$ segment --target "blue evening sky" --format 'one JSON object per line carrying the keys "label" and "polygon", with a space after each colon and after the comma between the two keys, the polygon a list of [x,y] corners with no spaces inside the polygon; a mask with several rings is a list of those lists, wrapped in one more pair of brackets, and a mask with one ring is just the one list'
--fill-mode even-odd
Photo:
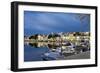
{"label": "blue evening sky", "polygon": [[83,32],[90,31],[90,15],[88,14],[83,14],[73,13],[69,13],[53,12],[44,12],[28,11],[24,11],[24,33],[26,36],[36,34],[48,34],[52,32],[56,32],[54,33],[59,32]]}

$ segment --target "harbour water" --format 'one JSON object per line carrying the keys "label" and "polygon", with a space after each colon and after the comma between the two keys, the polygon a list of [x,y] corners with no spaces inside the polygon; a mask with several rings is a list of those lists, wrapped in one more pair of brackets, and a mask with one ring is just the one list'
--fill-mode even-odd
{"label": "harbour water", "polygon": [[[89,47],[85,45],[86,46],[76,46],[75,44],[66,42],[34,42],[36,43],[32,42],[25,42],[24,47],[24,60],[25,62],[36,61],[43,61],[58,60],[63,60],[68,58],[66,57],[70,58],[68,57],[76,55],[79,54],[77,55],[84,53],[85,52],[89,52],[90,50],[90,48]],[[87,57],[90,58],[90,57],[91,56]],[[81,59],[83,58],[78,58]],[[88,44],[87,42],[86,44]],[[84,56],[83,57],[84,59]]]}

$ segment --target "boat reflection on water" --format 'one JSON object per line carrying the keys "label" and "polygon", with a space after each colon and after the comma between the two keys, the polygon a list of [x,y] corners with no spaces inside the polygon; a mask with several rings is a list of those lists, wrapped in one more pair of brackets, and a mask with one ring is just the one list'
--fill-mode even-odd
{"label": "boat reflection on water", "polygon": [[66,42],[26,42],[25,45],[30,45],[30,46],[34,48],[32,49],[36,48],[39,49],[40,48],[44,49],[42,48],[47,48],[50,50],[46,52],[44,52],[41,56],[42,60],[46,61],[51,60],[61,60],[62,58],[62,60],[68,57],[69,56],[70,56],[82,53],[90,50],[89,42],[81,42],[80,45],[76,45],[76,43]]}

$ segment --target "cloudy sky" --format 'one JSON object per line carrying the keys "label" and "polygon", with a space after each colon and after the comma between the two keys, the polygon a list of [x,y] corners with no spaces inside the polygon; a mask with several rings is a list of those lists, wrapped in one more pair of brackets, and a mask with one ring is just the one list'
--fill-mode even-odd
{"label": "cloudy sky", "polygon": [[50,12],[44,12],[28,11],[24,11],[24,33],[26,36],[34,34],[47,34],[53,32],[81,32],[90,31],[90,16],[89,14],[85,14],[71,13],[66,13]]}

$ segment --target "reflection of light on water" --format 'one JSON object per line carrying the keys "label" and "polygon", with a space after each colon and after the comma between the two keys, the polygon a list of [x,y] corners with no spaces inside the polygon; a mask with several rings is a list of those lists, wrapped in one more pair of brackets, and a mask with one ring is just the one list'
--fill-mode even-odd
{"label": "reflection of light on water", "polygon": [[[84,51],[89,51],[89,47],[88,46],[89,46],[89,42],[88,43],[86,43],[88,46],[84,45],[84,43],[82,43],[82,44],[80,43],[80,44],[78,44],[79,42],[77,42],[73,44],[73,43],[70,42],[31,42],[29,43],[29,42],[25,42],[25,44],[32,46],[32,47],[36,47],[37,48],[37,47],[46,47],[46,48],[49,48],[49,52],[44,52],[42,56],[43,57],[43,59],[48,60],[49,58],[57,59],[57,58],[61,58],[61,57],[67,57],[67,56],[71,56],[72,55],[78,54],[84,52]],[[79,37],[78,37],[79,38]],[[70,44],[69,43],[70,43]],[[68,45],[69,44],[69,45]],[[81,45],[80,44],[81,44]],[[83,44],[83,45],[82,45]],[[78,46],[77,46],[78,45]]]}
{"label": "reflection of light on water", "polygon": [[25,45],[29,45],[29,42],[24,42]]}

